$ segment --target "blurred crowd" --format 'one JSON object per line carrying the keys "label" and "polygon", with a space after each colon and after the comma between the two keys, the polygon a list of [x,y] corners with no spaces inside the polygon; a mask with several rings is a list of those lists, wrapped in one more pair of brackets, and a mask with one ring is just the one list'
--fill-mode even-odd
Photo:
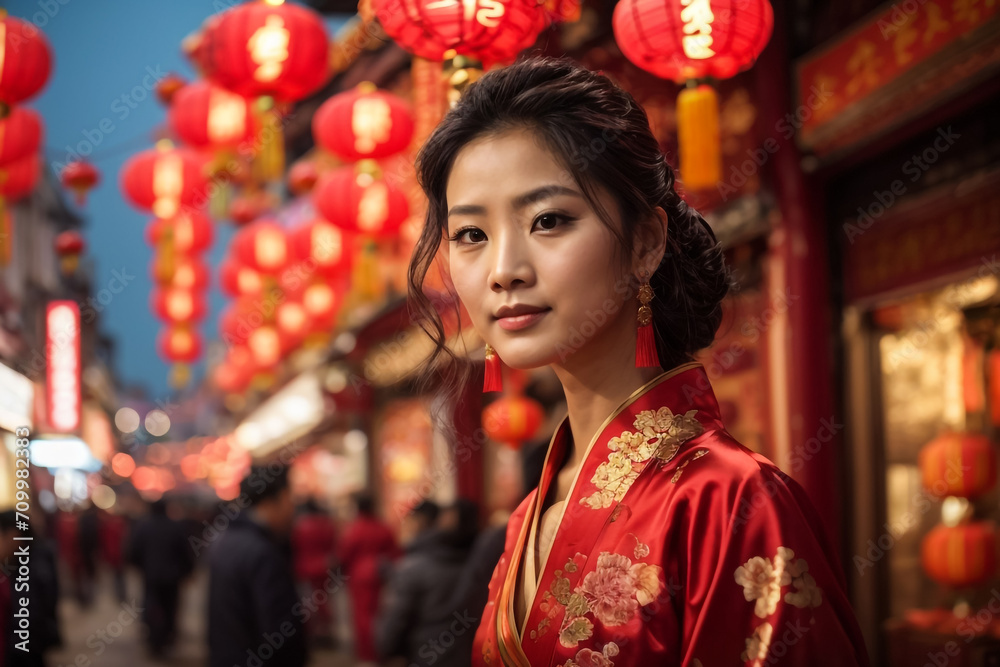
{"label": "blurred crowd", "polygon": [[[29,533],[20,529],[14,511],[0,513],[0,543],[5,585],[0,585],[0,609],[5,627],[0,635],[0,665],[45,665],[44,649],[64,645],[57,606],[61,594],[85,610],[94,604],[98,581],[111,582],[118,601],[141,619],[148,658],[170,658],[178,641],[178,617],[186,582],[202,572],[207,573],[207,650],[210,667],[241,665],[296,667],[307,664],[310,651],[321,648],[351,655],[359,665],[469,665],[472,643],[486,599],[489,579],[504,547],[505,524],[484,527],[479,506],[465,498],[444,506],[425,499],[406,510],[395,532],[377,515],[374,498],[366,494],[353,495],[349,512],[333,513],[312,497],[295,505],[286,469],[277,465],[252,468],[241,484],[239,498],[204,508],[178,497],[101,509],[93,507],[33,516]],[[14,537],[32,535],[30,609],[32,620],[32,652],[15,651],[18,559]],[[127,591],[126,568],[133,567],[141,580],[141,596]]]}

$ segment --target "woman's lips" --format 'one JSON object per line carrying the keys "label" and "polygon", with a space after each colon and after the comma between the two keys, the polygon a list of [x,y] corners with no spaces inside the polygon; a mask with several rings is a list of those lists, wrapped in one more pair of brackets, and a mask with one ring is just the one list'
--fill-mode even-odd
{"label": "woman's lips", "polygon": [[537,312],[520,315],[497,318],[497,322],[500,327],[508,331],[515,331],[523,329],[533,325],[542,319],[551,309],[546,309],[541,311]]}

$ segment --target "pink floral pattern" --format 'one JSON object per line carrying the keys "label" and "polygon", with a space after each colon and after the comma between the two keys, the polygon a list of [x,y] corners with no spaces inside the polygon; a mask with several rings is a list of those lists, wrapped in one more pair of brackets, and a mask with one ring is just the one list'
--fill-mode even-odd
{"label": "pink floral pattern", "polygon": [[604,646],[601,652],[586,648],[580,650],[575,657],[564,663],[561,667],[614,667],[614,662],[610,659],[619,654],[619,648],[616,643],[611,642]]}

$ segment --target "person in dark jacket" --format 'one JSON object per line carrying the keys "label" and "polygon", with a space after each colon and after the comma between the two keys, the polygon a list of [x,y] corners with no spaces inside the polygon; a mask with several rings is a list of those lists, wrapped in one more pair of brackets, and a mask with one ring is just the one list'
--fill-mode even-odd
{"label": "person in dark jacket", "polygon": [[[471,644],[477,625],[465,610],[451,607],[455,584],[463,570],[463,564],[476,531],[477,509],[474,503],[463,500],[443,512],[441,525],[430,524],[406,545],[404,556],[397,562],[386,588],[384,604],[377,623],[377,647],[383,659],[402,655],[411,667],[458,667],[470,664]],[[411,513],[409,519],[419,521],[423,503]]]}
{"label": "person in dark jacket", "polygon": [[252,468],[241,484],[240,505],[251,505],[225,528],[210,554],[209,609],[208,635],[210,667],[259,666],[304,667],[307,655],[304,628],[304,605],[297,599],[287,535],[294,515],[294,507],[288,482],[287,469],[271,465]]}
{"label": "person in dark jacket", "polygon": [[186,542],[184,534],[179,524],[167,515],[166,500],[160,499],[150,504],[150,513],[137,524],[129,546],[129,561],[141,571],[143,579],[144,600],[143,605],[143,620],[147,628],[147,641],[149,650],[154,656],[163,654],[176,638],[176,623],[181,581],[191,572],[193,565],[193,554]]}

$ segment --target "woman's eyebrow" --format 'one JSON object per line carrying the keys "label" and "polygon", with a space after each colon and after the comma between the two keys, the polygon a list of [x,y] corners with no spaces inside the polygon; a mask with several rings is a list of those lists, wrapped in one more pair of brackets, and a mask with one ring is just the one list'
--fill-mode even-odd
{"label": "woman's eyebrow", "polygon": [[[581,193],[573,189],[557,184],[551,184],[538,187],[515,197],[512,202],[514,210],[520,210],[536,202],[559,195],[566,195],[584,198]],[[486,209],[482,205],[456,205],[449,210],[448,216],[457,215],[486,215]]]}

